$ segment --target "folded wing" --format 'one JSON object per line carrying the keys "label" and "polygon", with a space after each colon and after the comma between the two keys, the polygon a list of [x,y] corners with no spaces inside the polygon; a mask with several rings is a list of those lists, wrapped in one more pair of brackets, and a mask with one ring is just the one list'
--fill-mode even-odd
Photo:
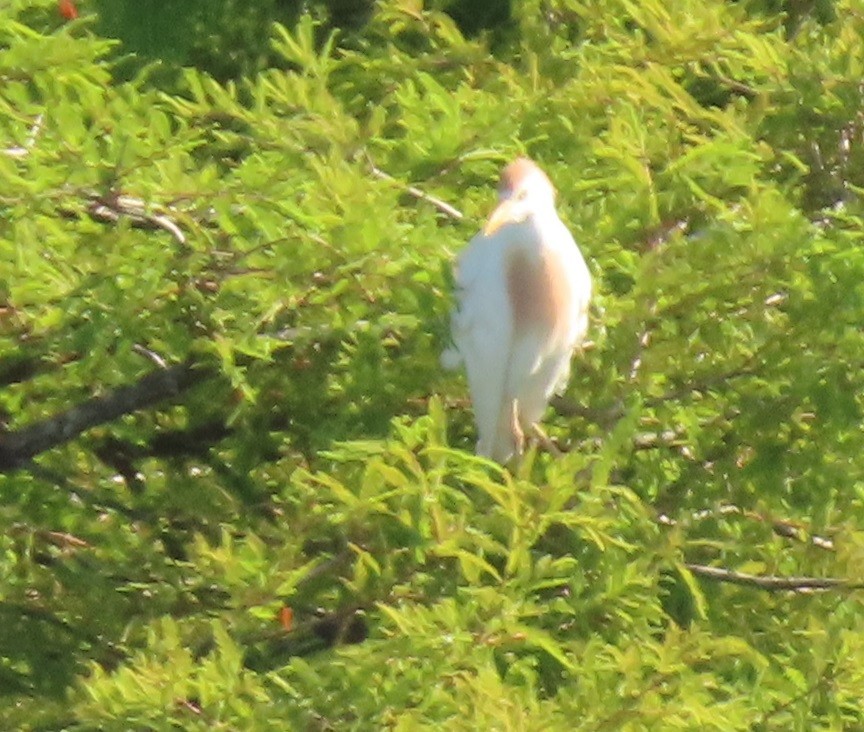
{"label": "folded wing", "polygon": [[513,415],[512,399],[508,399],[506,389],[508,378],[513,326],[506,284],[505,263],[505,249],[500,243],[479,234],[470,243],[458,260],[456,274],[458,308],[453,313],[452,329],[454,341],[465,364],[478,432],[477,453],[499,461],[505,461],[514,450]]}

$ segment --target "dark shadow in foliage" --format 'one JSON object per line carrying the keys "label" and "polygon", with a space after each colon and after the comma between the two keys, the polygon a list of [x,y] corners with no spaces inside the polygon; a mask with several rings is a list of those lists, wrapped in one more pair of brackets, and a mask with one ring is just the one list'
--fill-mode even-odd
{"label": "dark shadow in foliage", "polygon": [[81,672],[80,659],[80,646],[87,641],[79,636],[77,630],[49,612],[40,609],[12,603],[0,603],[0,646],[3,650],[3,656],[0,660],[0,698],[6,695],[24,693],[55,697],[64,694],[73,678]]}
{"label": "dark shadow in foliage", "polygon": [[785,19],[784,25],[787,33],[790,37],[795,35],[803,23],[811,18],[820,24],[828,24],[836,19],[835,0],[750,0],[744,3],[750,14],[772,17],[783,14]]}
{"label": "dark shadow in foliage", "polygon": [[677,571],[666,570],[661,573],[660,577],[661,601],[664,612],[679,628],[689,628],[698,615],[692,593]]}
{"label": "dark shadow in foliage", "polygon": [[[291,29],[303,13],[309,13],[320,22],[319,42],[323,42],[334,28],[349,33],[363,27],[371,17],[375,6],[374,0],[260,0],[254,4],[241,0],[188,0],[182,3],[167,3],[162,0],[95,0],[99,18],[97,28],[102,35],[120,40],[119,56],[128,58],[117,70],[119,77],[131,76],[143,66],[151,65],[150,75],[159,76],[163,84],[183,67],[195,67],[222,81],[250,76],[265,68],[285,67],[286,61],[271,51],[271,26],[278,22]],[[511,0],[451,0],[441,4],[441,10],[451,16],[463,34],[471,38],[484,31],[493,31],[493,41],[513,27]]]}
{"label": "dark shadow in foliage", "polygon": [[302,2],[295,0],[262,0],[252,3],[241,0],[187,0],[181,3],[169,3],[162,0],[96,0],[99,18],[98,31],[106,36],[116,38],[122,42],[120,55],[134,55],[133,68],[155,63],[163,65],[169,70],[192,66],[206,72],[221,81],[253,75],[264,68],[285,65],[271,50],[271,28],[274,21],[293,28],[301,14],[308,12],[322,23],[321,41],[335,27],[348,29],[361,27],[371,15],[374,4],[371,0],[325,0]]}
{"label": "dark shadow in foliage", "polygon": [[494,30],[509,25],[512,21],[511,0],[450,0],[442,5],[441,9],[451,17],[465,36],[472,37],[485,30]]}
{"label": "dark shadow in foliage", "polygon": [[351,645],[361,643],[367,639],[369,631],[365,615],[357,609],[350,608],[332,613],[317,612],[314,618],[306,622],[296,630],[287,633],[281,631],[252,645],[247,651],[244,661],[245,667],[260,673],[284,666],[290,658],[297,656],[307,656],[340,645]]}
{"label": "dark shadow in foliage", "polygon": [[[104,35],[122,40],[122,53],[132,53],[146,63],[160,60],[170,66],[198,66],[220,80],[236,78],[253,73],[263,67],[269,48],[269,25],[276,18],[276,0],[262,0],[252,4],[236,0],[188,0],[182,3],[167,3],[162,0],[98,0],[97,7],[99,18],[98,30]],[[290,18],[282,16],[284,21],[290,22]]]}

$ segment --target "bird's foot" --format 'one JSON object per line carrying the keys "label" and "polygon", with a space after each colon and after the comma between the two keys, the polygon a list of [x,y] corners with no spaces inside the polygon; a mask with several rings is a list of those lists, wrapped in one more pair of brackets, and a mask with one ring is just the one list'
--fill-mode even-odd
{"label": "bird's foot", "polygon": [[557,445],[545,432],[538,423],[535,423],[530,426],[530,431],[540,446],[554,457],[558,458],[562,457],[563,453]]}

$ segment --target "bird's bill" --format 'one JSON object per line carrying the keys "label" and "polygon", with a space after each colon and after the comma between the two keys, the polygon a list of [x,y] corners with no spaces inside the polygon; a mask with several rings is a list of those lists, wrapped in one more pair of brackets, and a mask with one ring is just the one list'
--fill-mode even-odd
{"label": "bird's bill", "polygon": [[483,228],[483,232],[485,236],[491,236],[506,224],[518,222],[523,218],[518,211],[516,202],[513,199],[507,198],[500,202],[491,214]]}

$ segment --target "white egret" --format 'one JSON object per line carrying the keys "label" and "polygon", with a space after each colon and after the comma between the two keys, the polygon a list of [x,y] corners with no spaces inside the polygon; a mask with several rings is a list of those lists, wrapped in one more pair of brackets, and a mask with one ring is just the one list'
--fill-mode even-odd
{"label": "white egret", "polygon": [[521,157],[504,168],[499,186],[499,203],[484,226],[458,257],[455,274],[457,304],[452,315],[452,336],[455,347],[442,354],[442,364],[450,369],[465,364],[478,434],[477,453],[503,463],[523,449],[525,431],[535,430],[542,436],[538,424],[553,393],[563,389],[568,381],[572,353],[585,339],[592,279],[581,253],[555,209],[555,189],[546,174],[531,160]]}

